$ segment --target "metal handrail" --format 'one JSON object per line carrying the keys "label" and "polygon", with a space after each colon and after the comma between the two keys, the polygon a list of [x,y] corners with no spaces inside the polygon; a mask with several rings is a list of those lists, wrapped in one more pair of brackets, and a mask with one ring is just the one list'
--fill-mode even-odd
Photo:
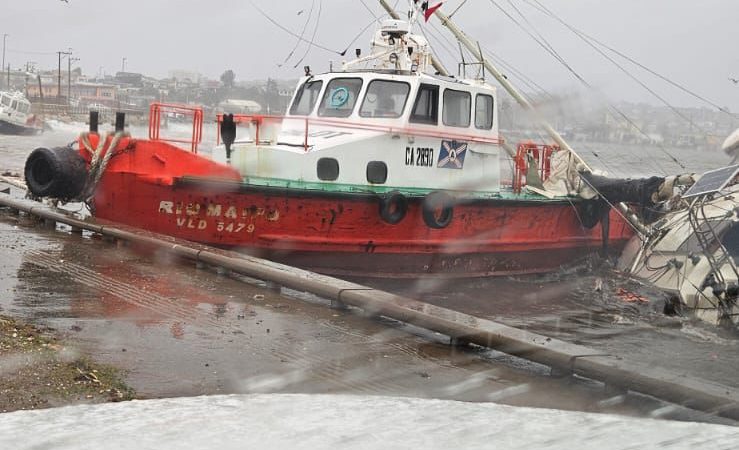
{"label": "metal handrail", "polygon": [[[193,153],[197,153],[198,144],[202,143],[202,134],[204,113],[202,107],[198,106],[154,102],[150,105],[149,118],[149,139],[153,141],[161,141],[190,144],[190,148]],[[163,113],[167,113],[182,114],[186,116],[192,116],[192,132],[191,139],[180,139],[168,137],[161,137],[160,131],[161,129],[161,118]]]}
{"label": "metal handrail", "polygon": [[[418,127],[398,127],[360,122],[314,118],[295,116],[287,116],[240,114],[234,114],[233,118],[235,123],[248,123],[256,126],[254,142],[260,142],[260,129],[267,122],[282,122],[290,120],[303,122],[304,126],[303,141],[303,146],[306,152],[309,147],[308,139],[311,125],[316,126],[329,126],[339,128],[383,132],[381,133],[425,137],[429,137],[476,142],[499,145],[505,142],[498,136],[492,137],[474,134],[458,133]],[[218,127],[217,144],[220,144],[220,126],[224,114],[217,114]]]}

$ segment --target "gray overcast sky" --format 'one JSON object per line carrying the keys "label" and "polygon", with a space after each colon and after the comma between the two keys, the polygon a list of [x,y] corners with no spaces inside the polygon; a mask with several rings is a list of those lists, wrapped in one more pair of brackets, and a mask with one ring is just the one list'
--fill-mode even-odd
{"label": "gray overcast sky", "polygon": [[[232,68],[240,80],[269,77],[294,78],[302,74],[302,66],[309,63],[316,72],[326,71],[329,59],[340,60],[339,56],[314,47],[298,68],[292,68],[306,50],[301,44],[289,62],[278,68],[297,41],[263,18],[247,0],[177,0],[68,0],[1,0],[0,34],[8,33],[6,61],[15,67],[32,60],[47,68],[56,67],[56,51],[72,47],[85,73],[96,74],[101,68],[109,74],[121,69],[122,57],[127,57],[127,70],[165,77],[170,69],[190,69],[216,79],[225,69]],[[739,86],[729,81],[729,77],[739,78],[739,55],[736,46],[739,41],[739,0],[539,0],[571,24],[718,103],[739,112]],[[491,0],[468,0],[454,19],[470,35],[546,88],[558,91],[578,88],[578,82],[494,6]],[[342,49],[374,18],[360,0],[256,0],[252,1],[287,28],[299,33],[314,1],[316,6],[305,36],[311,38],[319,5],[323,6],[315,41],[330,48]],[[527,0],[511,0],[579,73],[615,100],[658,102],[559,24],[533,9]],[[697,101],[645,75],[639,75],[674,104],[690,106],[701,105]],[[367,49],[373,26],[352,46]],[[451,12],[462,0],[447,0],[442,9]],[[445,61],[451,62],[450,54],[437,43],[436,50]],[[363,0],[379,16],[381,10],[375,0]],[[399,0],[398,9],[407,10],[408,0]],[[495,0],[511,11],[509,0]],[[430,32],[436,34],[440,27],[438,20]]]}

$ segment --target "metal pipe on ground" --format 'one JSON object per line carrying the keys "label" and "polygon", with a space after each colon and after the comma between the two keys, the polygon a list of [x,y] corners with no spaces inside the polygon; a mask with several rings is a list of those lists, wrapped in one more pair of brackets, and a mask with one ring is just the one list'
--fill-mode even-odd
{"label": "metal pipe on ground", "polygon": [[43,218],[119,239],[158,248],[202,264],[217,266],[238,273],[323,297],[337,303],[357,307],[373,315],[383,316],[447,335],[455,340],[493,349],[552,367],[558,371],[604,382],[607,386],[615,386],[649,395],[687,407],[739,421],[739,389],[710,383],[681,374],[631,361],[588,348],[511,327],[495,322],[411,299],[343,280],[237,253],[215,249],[205,246],[122,226],[86,222],[29,201],[16,200],[0,194],[0,205],[25,212]]}

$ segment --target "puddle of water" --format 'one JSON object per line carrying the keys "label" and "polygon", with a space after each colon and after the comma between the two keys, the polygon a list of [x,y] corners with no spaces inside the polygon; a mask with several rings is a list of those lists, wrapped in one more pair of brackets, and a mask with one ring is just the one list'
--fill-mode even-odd
{"label": "puddle of water", "polygon": [[[26,219],[4,216],[0,216],[0,290],[6,293],[0,300],[0,312],[45,324],[62,332],[79,351],[93,355],[97,359],[123,368],[128,374],[128,382],[144,397],[161,397],[205,394],[266,392],[379,394],[478,401],[495,401],[514,405],[611,412],[644,416],[665,404],[632,394],[617,403],[604,401],[610,397],[597,383],[551,378],[545,368],[489,351],[463,351],[447,345],[443,337],[392,322],[369,320],[353,312],[329,309],[319,301],[298,300],[265,288],[203,270],[159,254],[145,254],[96,239],[47,230]],[[693,420],[719,420],[694,412],[679,409],[672,417]]]}

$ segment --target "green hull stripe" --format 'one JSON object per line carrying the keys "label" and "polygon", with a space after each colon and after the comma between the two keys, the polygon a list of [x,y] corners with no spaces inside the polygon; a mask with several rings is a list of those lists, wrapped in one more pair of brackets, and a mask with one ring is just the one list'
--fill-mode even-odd
{"label": "green hull stripe", "polygon": [[[342,193],[374,193],[381,194],[393,191],[398,191],[408,197],[422,197],[437,189],[402,187],[379,185],[360,185],[339,183],[317,182],[312,182],[250,176],[244,178],[244,184],[265,187],[273,187],[290,189]],[[529,192],[515,193],[510,189],[503,189],[498,192],[464,191],[464,197],[476,199],[503,199],[518,200],[561,201],[566,197],[558,197],[551,200],[543,196]]]}

